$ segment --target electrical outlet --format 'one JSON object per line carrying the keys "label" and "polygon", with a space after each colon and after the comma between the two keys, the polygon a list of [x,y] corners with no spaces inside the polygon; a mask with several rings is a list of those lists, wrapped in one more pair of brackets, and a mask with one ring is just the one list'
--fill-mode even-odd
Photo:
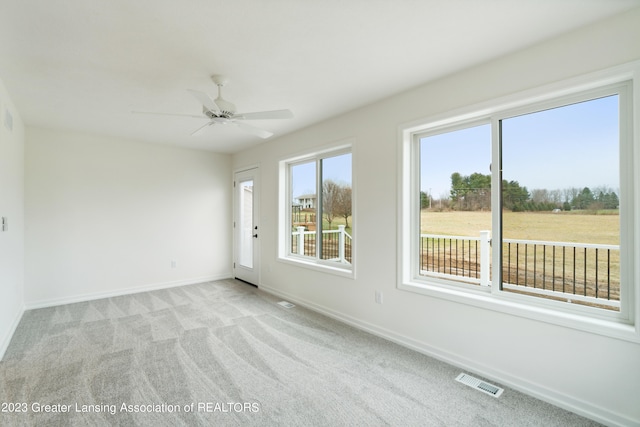
{"label": "electrical outlet", "polygon": [[375,291],[375,299],[376,303],[381,304],[383,303],[383,295],[382,291]]}
{"label": "electrical outlet", "polygon": [[177,262],[174,260],[172,260],[171,263],[171,268],[174,269],[177,267]]}
{"label": "electrical outlet", "polygon": [[2,217],[1,224],[1,231],[8,231],[8,218],[6,217]]}

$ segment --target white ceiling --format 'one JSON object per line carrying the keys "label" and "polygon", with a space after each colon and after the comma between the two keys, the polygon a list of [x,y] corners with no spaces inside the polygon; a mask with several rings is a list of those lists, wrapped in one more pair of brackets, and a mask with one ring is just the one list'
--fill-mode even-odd
{"label": "white ceiling", "polygon": [[199,136],[189,136],[205,119],[132,114],[131,110],[200,114],[201,107],[185,89],[194,89],[216,94],[210,74],[226,74],[230,80],[223,95],[243,112],[291,108],[295,119],[250,122],[276,133],[274,138],[468,67],[508,53],[640,5],[640,0],[208,0],[63,0],[2,0],[0,7],[0,74],[26,125],[80,131],[228,153],[232,153],[264,141],[233,126],[212,126]]}

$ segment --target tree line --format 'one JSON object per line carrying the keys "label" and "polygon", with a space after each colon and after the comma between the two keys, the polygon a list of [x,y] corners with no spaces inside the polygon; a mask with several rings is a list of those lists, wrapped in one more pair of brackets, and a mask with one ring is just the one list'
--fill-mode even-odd
{"label": "tree line", "polygon": [[[559,209],[567,211],[575,209],[584,210],[617,209],[619,205],[619,198],[616,192],[606,187],[585,188],[568,188],[560,190],[535,189],[530,192],[526,186],[521,186],[518,181],[512,181],[503,180],[502,189],[503,207],[515,212],[524,211],[548,211]],[[463,210],[467,211],[480,210],[491,210],[491,175],[475,173],[465,176],[455,171],[451,176],[451,187],[448,199],[444,201],[445,206],[453,210]],[[421,191],[421,208],[429,207],[433,200],[431,195]],[[438,200],[441,207],[443,199]]]}

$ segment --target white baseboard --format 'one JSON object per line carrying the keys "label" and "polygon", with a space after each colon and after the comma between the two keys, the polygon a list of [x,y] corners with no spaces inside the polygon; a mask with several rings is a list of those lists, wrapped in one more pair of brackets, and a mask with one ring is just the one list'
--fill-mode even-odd
{"label": "white baseboard", "polygon": [[310,301],[302,299],[264,284],[260,284],[259,289],[342,322],[421,353],[471,372],[556,406],[609,426],[624,426],[639,425],[638,421],[623,416],[593,404],[553,390],[541,385],[492,367],[410,338],[353,317],[319,305]]}
{"label": "white baseboard", "polygon": [[232,278],[231,272],[223,274],[185,279],[168,282],[162,282],[127,288],[123,288],[110,291],[78,295],[66,297],[26,302],[24,308],[28,310],[62,305],[114,297],[176,287],[195,284],[212,281],[227,279]]}
{"label": "white baseboard", "polygon": [[5,334],[0,341],[0,362],[4,357],[4,355],[19,324],[25,311],[25,307],[23,305],[18,312],[12,323],[9,327],[8,331]]}

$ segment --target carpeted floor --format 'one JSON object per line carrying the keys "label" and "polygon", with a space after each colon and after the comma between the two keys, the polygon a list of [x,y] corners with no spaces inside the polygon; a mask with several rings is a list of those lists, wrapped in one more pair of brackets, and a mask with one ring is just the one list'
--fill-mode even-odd
{"label": "carpeted floor", "polygon": [[594,422],[507,388],[498,399],[454,381],[461,370],[300,307],[288,309],[275,304],[280,300],[244,283],[232,279],[195,285],[28,311],[24,314],[0,367],[0,425],[7,426],[214,425],[323,426],[591,426]]}

